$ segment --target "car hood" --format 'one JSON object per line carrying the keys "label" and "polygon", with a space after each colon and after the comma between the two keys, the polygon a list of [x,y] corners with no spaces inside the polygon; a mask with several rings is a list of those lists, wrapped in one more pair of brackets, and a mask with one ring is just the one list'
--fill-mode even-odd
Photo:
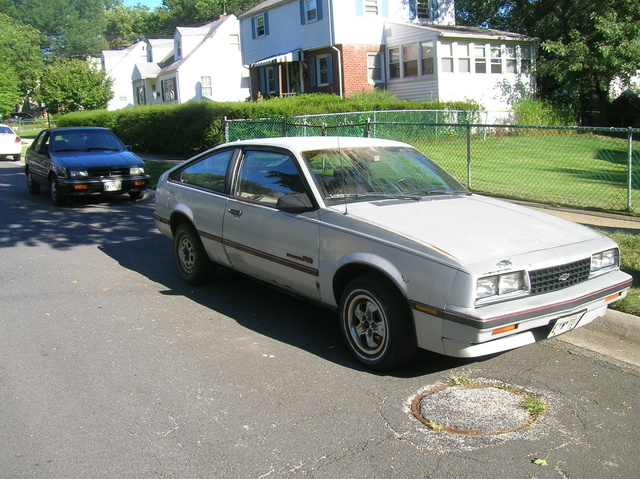
{"label": "car hood", "polygon": [[402,236],[413,242],[422,244],[452,257],[463,264],[473,262],[508,257],[601,238],[600,234],[586,227],[554,216],[507,202],[476,195],[463,196],[444,196],[428,198],[420,201],[385,201],[348,204],[346,208],[350,217],[358,217],[366,222]]}
{"label": "car hood", "polygon": [[97,167],[117,167],[144,166],[143,162],[134,154],[128,151],[107,151],[94,150],[85,152],[84,151],[62,152],[52,154],[57,163],[68,168],[75,168],[79,169]]}

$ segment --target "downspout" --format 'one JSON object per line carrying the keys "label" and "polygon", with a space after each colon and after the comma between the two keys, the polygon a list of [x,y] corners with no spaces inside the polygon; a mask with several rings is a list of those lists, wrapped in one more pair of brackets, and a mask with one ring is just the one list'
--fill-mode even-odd
{"label": "downspout", "polygon": [[333,0],[328,0],[329,16],[329,22],[330,44],[332,49],[337,52],[338,60],[338,67],[339,89],[339,96],[343,99],[343,74],[342,55],[340,50],[335,45],[334,31],[333,27],[334,21],[334,15],[332,6]]}

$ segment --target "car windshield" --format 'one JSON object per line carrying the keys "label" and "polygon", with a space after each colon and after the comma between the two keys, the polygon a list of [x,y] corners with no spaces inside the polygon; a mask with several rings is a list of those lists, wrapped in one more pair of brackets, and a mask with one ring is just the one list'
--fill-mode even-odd
{"label": "car windshield", "polygon": [[432,161],[413,148],[405,147],[356,147],[354,148],[315,150],[302,153],[327,204],[333,204],[382,198],[400,198],[410,200],[420,200],[426,196],[437,195],[470,194],[465,187]]}
{"label": "car windshield", "polygon": [[78,131],[65,131],[57,132],[52,135],[52,146],[51,151],[56,152],[107,150],[120,151],[124,149],[123,145],[113,133],[109,131],[95,130],[97,131],[80,130]]}

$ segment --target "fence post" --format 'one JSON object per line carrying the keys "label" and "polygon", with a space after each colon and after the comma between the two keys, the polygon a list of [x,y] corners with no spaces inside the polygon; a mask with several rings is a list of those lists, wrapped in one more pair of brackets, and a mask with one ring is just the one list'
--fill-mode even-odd
{"label": "fence post", "polygon": [[472,185],[472,180],[471,157],[471,124],[467,123],[466,128],[466,132],[467,154],[467,178],[468,188],[471,189]]}
{"label": "fence post", "polygon": [[371,119],[369,118],[367,118],[365,125],[364,131],[364,135],[363,136],[367,138],[370,137],[370,131]]}
{"label": "fence post", "polygon": [[627,210],[631,212],[632,206],[633,179],[633,131],[632,127],[628,127],[628,175],[627,198]]}
{"label": "fence post", "polygon": [[282,117],[281,130],[283,138],[288,136],[287,127],[287,121],[286,117]]}
{"label": "fence post", "polygon": [[229,126],[228,119],[225,115],[223,120],[224,122],[224,131],[225,143],[228,142],[229,142]]}

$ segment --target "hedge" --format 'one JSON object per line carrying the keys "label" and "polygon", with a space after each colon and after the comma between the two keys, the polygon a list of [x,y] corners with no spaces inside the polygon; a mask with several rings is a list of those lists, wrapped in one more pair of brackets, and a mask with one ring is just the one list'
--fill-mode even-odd
{"label": "hedge", "polygon": [[135,151],[153,153],[175,154],[186,157],[224,142],[224,119],[279,118],[300,115],[383,110],[477,110],[482,108],[474,102],[422,102],[397,100],[386,92],[353,95],[346,100],[335,95],[319,94],[306,94],[283,98],[276,98],[254,102],[223,102],[199,101],[176,105],[162,105],[140,106],[113,111],[101,110],[76,112],[57,117],[57,126],[102,126],[113,130],[121,140]]}

